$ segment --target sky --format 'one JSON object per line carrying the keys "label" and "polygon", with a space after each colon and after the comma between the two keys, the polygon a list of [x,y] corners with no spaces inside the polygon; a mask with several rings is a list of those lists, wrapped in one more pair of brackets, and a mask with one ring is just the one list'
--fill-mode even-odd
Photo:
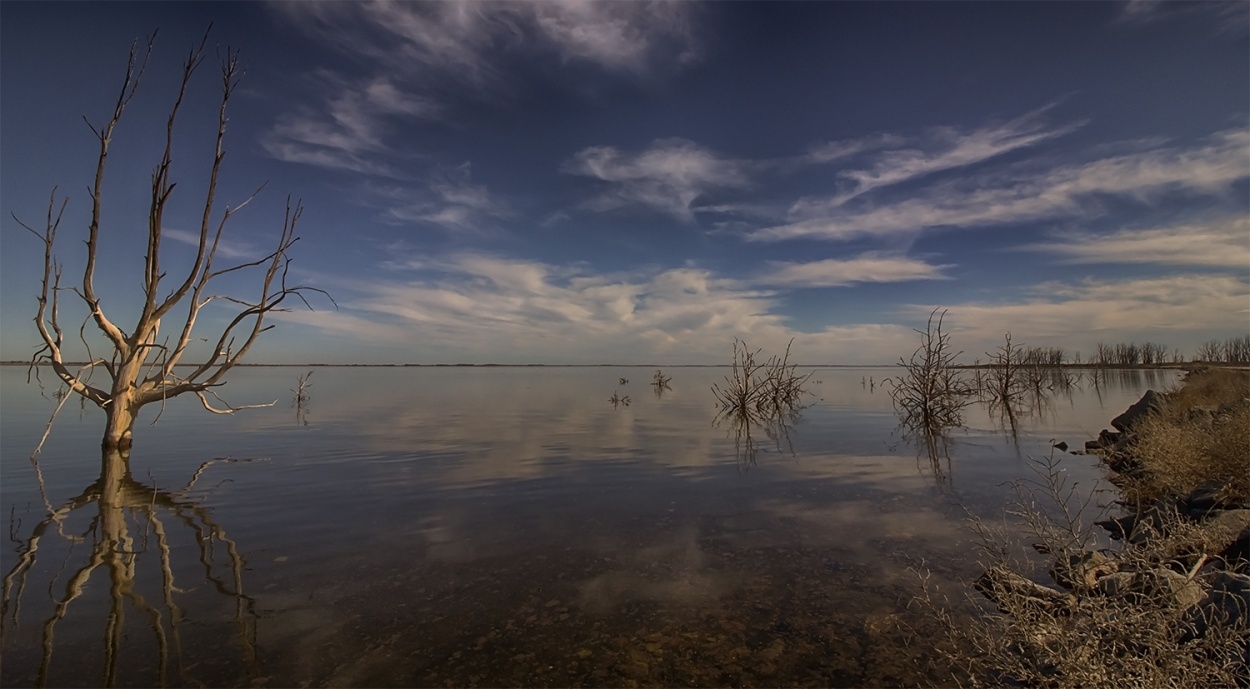
{"label": "sky", "polygon": [[[97,286],[105,312],[124,325],[138,317],[152,168],[158,163],[183,61],[211,24],[205,61],[193,77],[175,126],[172,177],[177,182],[164,222],[163,263],[172,286],[189,270],[204,204],[220,90],[219,56],[237,49],[246,72],[233,98],[212,222],[262,188],[227,224],[219,259],[246,262],[273,250],[288,198],[304,205],[288,281],[331,293],[279,314],[247,359],[254,363],[728,364],[735,338],[810,363],[889,364],[913,352],[929,313],[940,308],[962,362],[982,358],[1004,340],[1092,355],[1098,342],[1156,342],[1191,355],[1201,342],[1250,334],[1250,2],[677,2],[546,0],[539,2],[0,2],[0,360],[28,360],[40,344],[33,320],[42,269],[42,244],[17,221],[42,229],[50,199],[69,198],[56,247],[66,286],[81,282],[98,143],[91,131],[110,117],[132,42],[156,35],[151,61],[114,137],[105,176]],[[213,341],[233,310],[223,299],[205,307],[194,332]],[[219,281],[220,293],[245,299],[259,290],[260,274],[241,271]],[[60,314],[70,341],[88,314],[66,289]],[[104,340],[86,331],[85,340],[97,355]]]}

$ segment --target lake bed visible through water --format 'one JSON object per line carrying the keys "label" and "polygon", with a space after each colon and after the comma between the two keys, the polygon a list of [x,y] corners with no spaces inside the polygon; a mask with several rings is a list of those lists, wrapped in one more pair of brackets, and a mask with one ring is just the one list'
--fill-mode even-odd
{"label": "lake bed visible through water", "polygon": [[[968,514],[999,520],[1014,496],[1008,482],[1032,476],[1032,459],[1050,455],[1052,440],[1078,448],[1149,388],[1166,388],[1179,378],[1173,371],[1111,371],[1094,386],[1088,373],[1074,388],[1021,419],[1014,434],[980,405],[967,409],[968,430],[954,433],[949,460],[934,465],[901,437],[883,379],[893,368],[815,368],[807,404],[785,437],[753,433],[754,450],[718,415],[710,385],[723,382],[727,367],[671,367],[670,390],[649,386],[654,367],[317,367],[306,406],[294,407],[292,390],[305,368],[239,367],[219,394],[233,404],[278,403],[228,416],[208,414],[194,397],[143,410],[125,480],[111,487],[101,480],[102,413],[70,399],[36,462],[28,460],[57,401],[26,380],[25,367],[0,368],[0,498],[6,520],[2,685],[7,686],[360,686],[901,685],[924,679],[912,661],[925,658],[926,641],[905,635],[921,563],[954,595],[978,572]],[[1069,479],[1091,487],[1102,473],[1093,457],[1063,455]],[[125,546],[106,553],[97,547],[106,532]]]}

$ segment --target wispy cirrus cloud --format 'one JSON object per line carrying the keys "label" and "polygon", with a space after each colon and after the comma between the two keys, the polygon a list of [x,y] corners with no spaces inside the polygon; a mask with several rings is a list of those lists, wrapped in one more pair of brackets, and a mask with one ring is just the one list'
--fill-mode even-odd
{"label": "wispy cirrus cloud", "polygon": [[1250,217],[1239,216],[1207,222],[1198,222],[1151,228],[1126,228],[1110,233],[1097,235],[1074,232],[1056,232],[1050,240],[1022,246],[1022,250],[1042,252],[1058,256],[1062,262],[1072,264],[1146,264],[1250,269]]}
{"label": "wispy cirrus cloud", "polygon": [[387,150],[386,136],[399,120],[430,120],[440,116],[443,108],[432,100],[406,91],[389,77],[373,77],[354,82],[323,73],[319,77],[323,84],[330,84],[334,95],[319,108],[307,106],[282,116],[260,142],[271,155],[281,160],[380,176],[396,176],[394,170],[386,163],[379,160]]}
{"label": "wispy cirrus cloud", "polygon": [[554,53],[560,60],[592,63],[612,72],[645,76],[660,59],[668,66],[694,60],[698,53],[689,17],[694,6],[681,2],[594,2],[586,0],[546,0],[539,2],[390,2],[378,0],[359,2],[273,3],[272,7],[305,33],[365,63],[365,76],[348,77],[324,72],[314,75],[318,88],[327,94],[282,116],[261,143],[270,154],[285,161],[378,176],[401,176],[393,163],[383,162],[391,155],[391,123],[401,119],[442,119],[449,113],[451,94],[490,99],[497,92],[509,91],[508,64],[516,51]]}
{"label": "wispy cirrus cloud", "polygon": [[610,70],[641,72],[662,58],[667,65],[694,59],[698,52],[690,16],[696,9],[688,3],[659,0],[632,2],[598,2],[591,0],[538,0],[501,3],[470,0],[428,3],[372,1],[349,3],[288,3],[277,8],[305,31],[347,53],[373,58],[392,60],[396,70],[435,72],[489,86],[499,76],[502,60],[500,48],[552,48],[562,59],[588,61]]}
{"label": "wispy cirrus cloud", "polygon": [[[847,188],[832,197],[800,200],[791,209],[792,214],[809,215],[828,211],[872,190],[905,182],[938,172],[972,165],[1067,134],[1081,126],[1077,124],[1051,129],[1045,128],[1038,118],[1048,107],[1005,123],[964,132],[952,127],[941,127],[930,129],[916,147],[902,148],[895,146],[874,156],[867,167],[848,169],[838,173],[839,179],[847,182]],[[853,151],[858,152],[853,145],[845,148],[824,149],[827,155]]]}
{"label": "wispy cirrus cloud", "polygon": [[514,214],[511,204],[482,185],[473,183],[470,164],[466,162],[453,168],[436,171],[424,182],[416,184],[377,186],[368,187],[370,193],[383,200],[384,208],[379,219],[390,224],[403,224],[420,223],[431,224],[457,234],[479,234],[490,231],[498,221]]}
{"label": "wispy cirrus cloud", "polygon": [[799,288],[806,287],[831,287],[846,286],[858,283],[878,283],[949,279],[943,272],[952,265],[936,265],[902,255],[876,252],[868,252],[855,257],[846,259],[829,259],[807,262],[768,262],[769,272],[752,278],[752,282],[762,285]]}
{"label": "wispy cirrus cloud", "polygon": [[747,163],[722,157],[690,141],[683,139],[662,139],[654,142],[646,149],[638,153],[627,153],[610,146],[589,147],[579,152],[560,167],[562,172],[595,178],[607,183],[608,189],[582,205],[590,209],[604,211],[634,205],[646,206],[686,222],[694,220],[693,202],[708,191],[724,189],[742,189],[751,186]]}
{"label": "wispy cirrus cloud", "polygon": [[1161,0],[1129,0],[1124,3],[1116,21],[1123,24],[1134,25],[1145,25],[1167,20],[1180,16],[1200,14],[1208,16],[1215,21],[1217,33],[1244,35],[1250,24],[1250,4],[1236,0],[1230,1],[1186,2],[1165,2]]}
{"label": "wispy cirrus cloud", "polygon": [[[262,251],[243,241],[239,241],[230,237],[228,228],[216,248],[216,257],[232,260],[256,260],[266,255],[272,248]],[[174,228],[163,228],[162,236],[188,246],[198,248],[200,240],[200,235],[198,231],[193,232]],[[207,240],[210,247],[213,239],[211,232]]]}
{"label": "wispy cirrus cloud", "polygon": [[1099,195],[1116,196],[1148,204],[1165,193],[1180,192],[1199,195],[1225,195],[1233,183],[1250,175],[1248,152],[1250,132],[1241,129],[1220,132],[1198,145],[1187,147],[1163,147],[1035,172],[1020,167],[929,186],[912,197],[882,205],[830,206],[809,205],[802,209],[812,216],[756,230],[746,236],[753,241],[777,241],[802,237],[842,241],[856,236],[913,233],[935,226],[972,227],[1101,213],[1093,198]]}

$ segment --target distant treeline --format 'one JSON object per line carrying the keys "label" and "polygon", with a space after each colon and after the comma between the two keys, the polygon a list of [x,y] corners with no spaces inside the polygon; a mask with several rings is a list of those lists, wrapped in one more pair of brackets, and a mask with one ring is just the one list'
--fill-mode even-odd
{"label": "distant treeline", "polygon": [[1198,349],[1194,361],[1233,363],[1245,363],[1250,362],[1250,335],[1227,339],[1222,342],[1214,340],[1203,343]]}

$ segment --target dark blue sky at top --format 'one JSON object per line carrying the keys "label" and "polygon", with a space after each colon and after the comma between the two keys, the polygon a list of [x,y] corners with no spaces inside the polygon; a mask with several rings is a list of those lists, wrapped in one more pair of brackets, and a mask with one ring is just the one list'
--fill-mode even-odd
{"label": "dark blue sky at top", "polygon": [[[248,71],[231,111],[223,202],[237,202],[266,181],[268,185],[227,234],[243,252],[268,248],[288,193],[306,205],[293,269],[299,280],[332,290],[341,308],[283,315],[255,359],[273,361],[717,362],[735,337],[776,348],[791,338],[805,361],[888,363],[915,346],[911,331],[934,306],[947,307],[962,349],[980,353],[1007,329],[1028,342],[1092,351],[1094,341],[1148,339],[1183,349],[1250,331],[1250,152],[1246,142],[1250,84],[1245,3],[865,2],[347,4],[340,3],[0,3],[0,203],[3,207],[0,338],[4,359],[27,358],[38,339],[32,327],[39,243],[10,218],[40,223],[53,185],[72,198],[59,247],[69,275],[79,266],[95,143],[81,118],[106,119],[131,41],[159,29],[153,61],[119,131],[106,189],[109,275],[100,280],[119,310],[137,293],[146,191],[181,58],[212,21],[209,55],[181,115],[175,165],[184,203],[171,212],[170,228],[195,230],[214,109],[214,51],[239,48]],[[170,242],[170,263],[187,256]]]}

